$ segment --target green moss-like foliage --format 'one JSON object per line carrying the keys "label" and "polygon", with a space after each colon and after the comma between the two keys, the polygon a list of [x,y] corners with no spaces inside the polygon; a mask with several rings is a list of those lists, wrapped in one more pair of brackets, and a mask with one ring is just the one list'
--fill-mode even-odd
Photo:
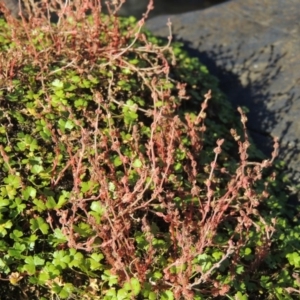
{"label": "green moss-like foliage", "polygon": [[245,114],[238,115],[219,90],[217,81],[197,59],[191,58],[177,45],[167,45],[144,31],[131,19],[94,16],[88,19],[68,19],[57,25],[19,24],[8,24],[0,19],[0,65],[1,73],[0,100],[0,176],[1,180],[0,201],[0,271],[3,282],[0,291],[1,299],[28,297],[32,299],[50,299],[53,295],[60,299],[246,299],[268,299],[293,299],[289,295],[297,290],[297,280],[293,271],[300,266],[298,241],[299,225],[291,226],[295,214],[288,211],[285,205],[286,198],[279,183],[263,177],[270,161],[254,162],[262,157],[255,148],[251,149],[245,127]]}

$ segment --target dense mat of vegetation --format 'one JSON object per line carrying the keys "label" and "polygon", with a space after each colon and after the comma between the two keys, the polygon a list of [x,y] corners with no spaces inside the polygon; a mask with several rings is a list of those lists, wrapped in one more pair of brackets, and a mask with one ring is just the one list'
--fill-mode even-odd
{"label": "dense mat of vegetation", "polygon": [[[267,160],[253,146],[246,130],[246,116],[241,108],[236,113],[218,88],[218,82],[196,58],[189,57],[178,44],[171,44],[157,39],[142,29],[142,22],[99,15],[92,6],[77,5],[77,10],[65,10],[66,17],[51,25],[45,18],[36,16],[28,22],[0,19],[0,241],[0,299],[249,299],[297,299],[300,292],[298,272],[300,267],[298,208],[288,206],[282,177],[274,175],[280,168],[273,163],[279,145],[275,140],[273,157]],[[96,13],[87,18],[83,15],[87,7]]]}

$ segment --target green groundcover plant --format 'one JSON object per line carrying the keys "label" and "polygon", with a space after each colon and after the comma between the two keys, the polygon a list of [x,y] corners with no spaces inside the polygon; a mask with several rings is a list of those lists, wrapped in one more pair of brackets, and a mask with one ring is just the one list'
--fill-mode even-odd
{"label": "green groundcover plant", "polygon": [[[298,299],[300,291],[299,210],[288,206],[284,178],[274,175],[281,172],[282,165],[274,163],[279,143],[275,140],[271,159],[265,158],[252,144],[246,130],[246,116],[241,108],[236,112],[218,89],[218,82],[196,58],[189,57],[179,45],[157,39],[143,29],[143,22],[98,14],[99,7],[91,1],[74,1],[74,6],[63,6],[56,24],[51,24],[41,13],[44,8],[58,8],[52,3],[37,8],[28,20],[15,20],[6,14],[6,20],[0,20],[0,299],[108,299]],[[88,18],[86,11],[93,12]]]}

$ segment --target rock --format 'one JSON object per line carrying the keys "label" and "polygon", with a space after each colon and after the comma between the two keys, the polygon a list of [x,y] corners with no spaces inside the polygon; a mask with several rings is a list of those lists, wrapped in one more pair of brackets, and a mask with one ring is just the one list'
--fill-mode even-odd
{"label": "rock", "polygon": [[[300,0],[290,0],[287,4],[286,0],[232,0],[200,11],[196,11],[175,16],[170,16],[175,40],[183,41],[193,56],[198,56],[203,63],[207,65],[211,73],[219,78],[221,88],[235,106],[247,106],[250,110],[248,117],[248,127],[256,143],[268,156],[272,150],[272,136],[279,136],[281,145],[280,156],[287,164],[289,177],[296,183],[300,183],[300,67]],[[157,35],[166,37],[169,33],[167,26],[167,15],[152,18],[147,21],[147,28]]]}
{"label": "rock", "polygon": [[0,0],[0,4],[4,5],[10,12],[13,17],[16,18],[20,17],[20,10],[25,18],[26,16],[27,18],[27,14],[24,10],[24,7],[22,2],[18,3],[20,2],[17,0]]}

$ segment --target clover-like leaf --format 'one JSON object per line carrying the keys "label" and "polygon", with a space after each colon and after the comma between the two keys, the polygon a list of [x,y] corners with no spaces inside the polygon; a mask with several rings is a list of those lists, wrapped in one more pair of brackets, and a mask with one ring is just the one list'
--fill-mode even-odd
{"label": "clover-like leaf", "polygon": [[55,251],[53,254],[53,259],[52,263],[56,266],[58,266],[62,268],[63,269],[67,268],[71,260],[71,258],[69,254],[65,251],[63,250],[59,250],[61,251]]}
{"label": "clover-like leaf", "polygon": [[143,164],[140,159],[135,159],[133,162],[133,166],[136,168],[141,168]]}
{"label": "clover-like leaf", "polygon": [[23,266],[23,270],[27,272],[29,274],[34,274],[36,271],[36,266],[40,266],[44,265],[45,261],[45,260],[41,258],[37,255],[33,255],[35,256],[27,256],[25,259],[25,263],[27,263]]}
{"label": "clover-like leaf", "polygon": [[27,186],[23,192],[22,193],[23,196],[26,201],[27,199],[28,201],[29,197],[33,199],[37,196],[36,195],[37,192],[35,188],[31,186]]}
{"label": "clover-like leaf", "polygon": [[17,175],[11,175],[13,174],[9,175],[7,176],[9,177],[4,178],[3,181],[12,188],[16,189],[20,188],[21,184],[21,177]]}
{"label": "clover-like leaf", "polygon": [[131,294],[135,296],[136,296],[140,293],[141,287],[139,280],[136,278],[131,278],[130,281],[125,283],[123,287],[126,290]]}
{"label": "clover-like leaf", "polygon": [[39,217],[35,217],[37,218],[32,218],[30,221],[31,226],[30,227],[33,231],[40,230],[43,234],[47,234],[49,230],[49,225],[45,222],[43,218]]}
{"label": "clover-like leaf", "polygon": [[101,275],[102,280],[107,281],[109,286],[111,287],[112,286],[116,284],[117,284],[118,281],[118,277],[117,276],[112,274],[110,271],[111,270],[106,270],[105,269],[104,274]]}
{"label": "clover-like leaf", "polygon": [[52,86],[55,88],[62,89],[64,87],[64,83],[60,80],[59,79],[55,79],[52,83]]}
{"label": "clover-like leaf", "polygon": [[173,293],[169,290],[162,292],[161,295],[160,299],[163,300],[173,300],[174,298],[174,297]]}
{"label": "clover-like leaf", "polygon": [[0,236],[4,237],[8,233],[7,229],[10,229],[13,225],[12,221],[10,220],[8,220],[2,223],[1,221],[0,226]]}
{"label": "clover-like leaf", "polygon": [[300,268],[300,256],[298,252],[291,252],[293,253],[288,253],[286,256],[290,264],[296,267],[296,268]]}

